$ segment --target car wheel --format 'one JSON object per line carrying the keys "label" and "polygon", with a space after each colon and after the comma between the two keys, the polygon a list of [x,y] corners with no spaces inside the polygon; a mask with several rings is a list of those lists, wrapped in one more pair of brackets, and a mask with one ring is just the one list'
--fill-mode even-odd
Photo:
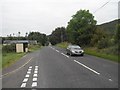
{"label": "car wheel", "polygon": [[70,53],[70,56],[72,56],[72,53]]}

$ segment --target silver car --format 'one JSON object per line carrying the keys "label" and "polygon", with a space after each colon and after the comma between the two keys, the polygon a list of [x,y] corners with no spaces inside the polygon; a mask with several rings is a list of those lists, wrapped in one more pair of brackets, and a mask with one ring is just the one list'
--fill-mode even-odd
{"label": "silver car", "polygon": [[71,55],[69,56],[75,55],[79,55],[83,56],[84,55],[84,51],[83,48],[82,50],[80,46],[76,45],[69,45],[66,50],[67,54]]}

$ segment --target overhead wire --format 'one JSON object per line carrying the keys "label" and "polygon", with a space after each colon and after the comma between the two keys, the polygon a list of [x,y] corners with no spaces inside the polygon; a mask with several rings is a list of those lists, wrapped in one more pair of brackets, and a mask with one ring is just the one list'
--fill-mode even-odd
{"label": "overhead wire", "polygon": [[93,13],[95,13],[107,5],[111,0],[108,1],[99,8],[94,11]]}

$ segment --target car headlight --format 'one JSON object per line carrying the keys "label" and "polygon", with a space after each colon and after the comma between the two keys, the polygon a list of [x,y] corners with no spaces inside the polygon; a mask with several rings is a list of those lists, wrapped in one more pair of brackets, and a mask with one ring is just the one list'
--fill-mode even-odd
{"label": "car headlight", "polygon": [[73,53],[76,52],[72,50],[71,52]]}
{"label": "car headlight", "polygon": [[85,50],[81,50],[82,54],[84,51]]}

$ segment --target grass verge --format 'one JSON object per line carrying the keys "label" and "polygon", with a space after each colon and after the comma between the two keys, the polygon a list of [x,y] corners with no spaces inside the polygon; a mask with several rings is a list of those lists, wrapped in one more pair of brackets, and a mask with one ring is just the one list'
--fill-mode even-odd
{"label": "grass verge", "polygon": [[4,53],[2,56],[2,68],[8,67],[9,66],[14,63],[26,54],[27,53],[16,53],[10,52],[12,53]]}
{"label": "grass verge", "polygon": [[[27,53],[18,53],[13,52],[9,53],[2,53],[2,61],[0,61],[0,64],[2,68],[6,68],[7,67],[14,63],[26,54]],[[30,45],[29,47],[29,51],[32,52],[37,50],[41,48],[41,46],[39,45]]]}
{"label": "grass verge", "polygon": [[[120,63],[120,60],[117,58],[120,58],[120,56],[112,54],[108,53],[110,54],[108,54],[101,50],[101,52],[96,49],[97,48],[92,47],[91,49],[91,47],[87,48],[89,47],[84,47],[85,53],[91,55],[103,58],[109,60],[113,61],[118,62]],[[55,46],[62,48],[68,48],[66,47],[70,44],[66,42],[62,42],[64,43],[60,43]]]}
{"label": "grass verge", "polygon": [[84,51],[85,49],[85,53],[91,55],[99,57],[113,61],[118,62],[120,63],[120,60],[117,58],[120,58],[120,56],[111,54],[108,54],[104,52],[100,52],[92,48],[85,48]]}

